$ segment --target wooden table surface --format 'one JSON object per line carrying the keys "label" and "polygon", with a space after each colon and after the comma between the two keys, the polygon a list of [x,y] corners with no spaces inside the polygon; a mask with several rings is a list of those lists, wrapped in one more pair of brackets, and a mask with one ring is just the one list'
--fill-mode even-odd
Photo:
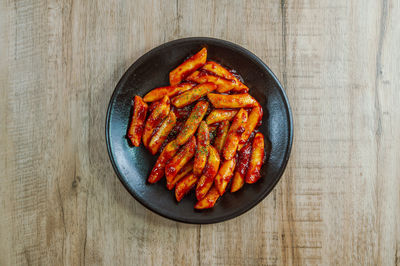
{"label": "wooden table surface", "polygon": [[[75,0],[0,1],[0,171],[0,265],[310,265],[400,265],[400,4],[398,0],[351,1],[347,0],[218,1],[104,0],[93,1]],[[145,52],[167,41],[189,36],[210,36],[228,40],[248,48],[268,64],[284,85],[292,106],[295,128],[294,144],[287,169],[279,184],[268,197],[248,213],[230,221],[212,225],[191,225],[173,222],[150,212],[133,199],[118,180],[109,161],[105,145],[104,126],[107,104],[117,82],[128,67]]]}

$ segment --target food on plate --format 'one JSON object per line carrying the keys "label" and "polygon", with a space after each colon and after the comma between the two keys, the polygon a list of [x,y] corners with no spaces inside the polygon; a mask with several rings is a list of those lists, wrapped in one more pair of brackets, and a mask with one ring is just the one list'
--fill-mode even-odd
{"label": "food on plate", "polygon": [[210,112],[206,119],[207,124],[212,124],[221,122],[226,120],[229,121],[234,118],[238,111],[236,110],[235,110],[216,109]]}
{"label": "food on plate", "polygon": [[261,177],[260,170],[263,163],[264,157],[264,138],[262,134],[263,133],[257,132],[253,140],[252,147],[250,162],[249,163],[245,181],[250,184],[254,183]]}
{"label": "food on plate", "polygon": [[209,103],[205,101],[199,101],[194,107],[179,134],[176,139],[178,144],[181,145],[185,143],[190,137],[194,135],[196,131],[207,111]]}
{"label": "food on plate", "polygon": [[212,83],[204,83],[198,85],[187,91],[175,97],[171,100],[172,105],[173,105],[178,108],[181,108],[188,105],[192,103],[216,89],[216,85]]}
{"label": "food on plate", "polygon": [[198,83],[202,84],[203,83],[213,83],[217,86],[216,90],[221,93],[224,92],[228,92],[234,89],[235,82],[232,80],[228,80],[222,77],[219,77],[212,74],[210,74],[205,71],[196,71],[186,78],[188,79],[187,80]]}
{"label": "food on plate", "polygon": [[206,164],[208,155],[208,148],[210,144],[210,137],[208,128],[207,124],[203,121],[202,121],[199,127],[197,135],[197,147],[195,155],[193,170],[193,174],[197,176],[200,176]]}
{"label": "food on plate", "polygon": [[170,85],[176,85],[178,84],[185,78],[190,74],[204,65],[206,61],[207,57],[207,50],[208,49],[204,48],[197,53],[185,61],[180,65],[178,67],[171,71],[169,75]]}
{"label": "food on plate", "polygon": [[249,94],[248,93],[242,94],[236,94],[228,95],[222,94],[210,93],[207,95],[209,100],[215,108],[245,108],[256,107],[258,104],[256,100]]}
{"label": "food on plate", "polygon": [[216,137],[214,142],[214,146],[217,150],[220,155],[224,146],[229,129],[229,121],[222,121],[220,125],[218,127]]}
{"label": "food on plate", "polygon": [[208,125],[210,139],[210,143],[214,142],[214,140],[216,136],[218,126],[216,124],[214,125]]}
{"label": "food on plate", "polygon": [[175,187],[176,183],[184,177],[189,173],[192,172],[193,168],[193,160],[185,164],[185,165],[172,180],[168,182],[168,180],[166,185],[169,190],[171,190]]}
{"label": "food on plate", "polygon": [[263,112],[261,106],[255,106],[251,111],[248,117],[247,123],[246,123],[244,132],[242,133],[241,138],[239,142],[238,151],[242,148],[256,128],[261,120],[263,115]]}
{"label": "food on plate", "polygon": [[203,172],[203,173],[198,182],[196,189],[196,197],[199,201],[200,200],[205,196],[212,185],[220,164],[220,157],[218,153],[214,147],[213,146],[209,146],[209,155],[206,167]]}
{"label": "food on plate", "polygon": [[196,140],[194,136],[191,137],[191,138],[178,152],[168,163],[165,168],[165,173],[167,182],[171,182],[173,179],[189,160],[191,160],[194,155],[196,147]]}
{"label": "food on plate", "polygon": [[154,183],[160,180],[164,175],[165,171],[165,167],[168,161],[175,155],[178,150],[180,146],[176,144],[176,140],[173,140],[167,144],[159,156],[149,176],[148,181],[150,183]]}
{"label": "food on plate", "polygon": [[170,97],[170,98],[174,96],[182,93],[192,88],[197,84],[195,83],[183,83],[173,86],[171,86],[159,87],[152,90],[143,97],[143,101],[148,102],[152,102],[160,100],[164,97],[166,96]]}
{"label": "food on plate", "polygon": [[164,142],[175,125],[176,123],[176,116],[174,112],[169,112],[169,114],[164,120],[159,128],[153,136],[150,141],[148,147],[150,152],[154,155],[157,153],[161,146]]}
{"label": "food on plate", "polygon": [[197,182],[198,178],[192,173],[190,173],[184,177],[181,181],[179,181],[175,188],[175,195],[176,199],[178,202],[193,188],[194,188]]}
{"label": "food on plate", "polygon": [[248,166],[250,160],[252,144],[249,140],[246,145],[239,151],[238,162],[235,171],[231,186],[231,192],[235,192],[242,188],[245,182],[245,179]]}
{"label": "food on plate", "polygon": [[161,103],[161,100],[157,101],[155,101],[150,104],[148,108],[148,112],[149,114],[153,112],[156,107]]}
{"label": "food on plate", "polygon": [[144,128],[144,125],[148,108],[148,105],[144,102],[140,96],[135,96],[134,99],[134,106],[133,113],[128,133],[128,137],[133,145],[137,147],[140,145],[140,141],[141,141]]}
{"label": "food on plate", "polygon": [[226,188],[233,175],[233,172],[235,168],[236,162],[236,158],[232,158],[231,160],[225,160],[221,165],[216,177],[215,178],[214,184],[217,190],[221,196],[225,193]]}
{"label": "food on plate", "polygon": [[[165,175],[167,190],[175,190],[175,198],[179,203],[187,193],[195,193],[197,202],[193,207],[198,210],[212,208],[220,197],[224,195],[226,191],[235,192],[241,189],[245,183],[250,184],[257,182],[261,176],[261,168],[265,160],[264,149],[265,151],[264,136],[258,131],[263,115],[263,111],[259,103],[248,93],[249,89],[235,72],[229,70],[218,63],[207,59],[207,49],[203,48],[169,73],[170,85],[154,88],[142,98],[138,96],[134,97],[133,113],[127,132],[127,136],[134,147],[138,147],[142,141],[146,149],[153,155],[159,154],[147,180],[151,184],[160,181]],[[267,139],[267,150],[271,149]]]}
{"label": "food on plate", "polygon": [[217,131],[218,125],[214,124],[215,125],[208,125],[208,126],[210,137],[210,142],[213,137],[211,137],[212,134],[213,136],[216,132]]}
{"label": "food on plate", "polygon": [[159,123],[169,114],[170,108],[170,101],[168,96],[165,96],[161,101],[161,102],[156,105],[153,111],[152,111],[147,119],[144,129],[142,140],[145,147],[148,147],[148,145],[151,139],[153,132]]}
{"label": "food on plate", "polygon": [[236,154],[237,149],[241,136],[244,131],[244,127],[247,121],[248,115],[247,116],[247,111],[242,108],[237,114],[234,119],[231,125],[227,134],[227,136],[222,152],[223,156],[225,160],[229,160],[233,158]]}
{"label": "food on plate", "polygon": [[233,80],[233,90],[245,93],[249,91],[249,88],[240,81],[228,70],[219,64],[213,61],[207,61],[205,65],[200,69],[202,69],[229,80]]}
{"label": "food on plate", "polygon": [[197,202],[195,206],[193,207],[196,209],[206,209],[211,208],[213,207],[220,196],[216,188],[214,187],[212,187],[204,198]]}

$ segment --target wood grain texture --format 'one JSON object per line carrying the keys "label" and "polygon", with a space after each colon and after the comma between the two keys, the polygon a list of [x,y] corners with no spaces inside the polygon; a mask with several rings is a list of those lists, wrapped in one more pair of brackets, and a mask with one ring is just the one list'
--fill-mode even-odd
{"label": "wood grain texture", "polygon": [[[400,265],[400,66],[400,2],[396,0],[363,1],[349,0],[214,1],[106,0],[93,1],[53,0],[3,0],[0,6],[0,265],[339,265]],[[167,41],[188,36],[211,36],[235,42],[251,50],[269,65],[286,88],[294,112],[295,138],[291,158],[284,176],[270,195],[251,211],[233,220],[215,225],[188,225],[170,221],[153,214],[130,197],[113,172],[105,147],[104,124],[107,104],[115,85],[128,66],[148,50]]]}

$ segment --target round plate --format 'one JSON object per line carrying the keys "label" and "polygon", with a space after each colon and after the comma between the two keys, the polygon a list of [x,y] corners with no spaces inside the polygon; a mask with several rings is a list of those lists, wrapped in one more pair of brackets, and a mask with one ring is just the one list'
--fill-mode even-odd
{"label": "round plate", "polygon": [[[181,222],[203,224],[221,222],[235,217],[249,210],[266,197],[278,182],[286,166],[290,153],[293,135],[293,128],[291,112],[287,97],[279,81],[268,67],[256,56],[247,50],[233,43],[217,39],[201,37],[180,39],[166,43],[152,50],[141,57],[126,71],[116,87],[109,103],[106,119],[106,142],[110,159],[117,175],[127,190],[131,193],[133,197],[146,207],[163,216]],[[143,96],[152,89],[169,84],[169,72],[180,64],[189,56],[199,51],[203,47],[207,47],[209,60],[213,60],[235,71],[243,77],[245,83],[250,89],[250,94],[262,105],[264,112],[262,125],[259,129],[272,144],[271,153],[261,170],[262,177],[256,184],[250,185],[245,184],[242,189],[234,193],[226,192],[218,201],[212,209],[198,211],[193,208],[196,200],[193,192],[188,195],[179,203],[175,200],[174,191],[167,190],[164,178],[157,183],[151,185],[146,182],[148,176],[157,158],[149,153],[142,145],[138,148],[130,146],[126,136],[132,110],[132,102],[134,95]]]}

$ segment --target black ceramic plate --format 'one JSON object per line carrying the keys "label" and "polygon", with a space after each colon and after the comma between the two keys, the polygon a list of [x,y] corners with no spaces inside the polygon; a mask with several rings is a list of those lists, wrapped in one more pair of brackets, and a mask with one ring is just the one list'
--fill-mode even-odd
{"label": "black ceramic plate", "polygon": [[[210,38],[187,38],[168,42],[152,50],[141,57],[126,71],[116,87],[109,103],[106,120],[106,139],[108,151],[114,170],[123,184],[135,199],[151,210],[165,217],[181,222],[202,224],[219,222],[233,218],[249,210],[267,196],[279,180],[286,166],[290,153],[293,135],[292,115],[287,97],[281,85],[270,69],[257,57],[247,50],[235,44],[222,40]],[[262,106],[264,110],[262,125],[259,129],[272,143],[272,148],[270,156],[261,169],[262,177],[256,184],[244,186],[240,191],[233,193],[228,192],[223,195],[212,209],[199,211],[194,209],[195,199],[194,193],[189,194],[178,204],[174,197],[174,192],[166,189],[165,178],[153,185],[148,184],[146,180],[156,160],[156,156],[152,156],[143,146],[137,148],[130,146],[126,138],[127,128],[130,120],[131,104],[134,95],[143,96],[153,88],[169,84],[168,73],[180,64],[189,56],[199,51],[203,46],[208,48],[208,58],[238,72],[243,78],[246,84],[250,89],[250,93]]]}

